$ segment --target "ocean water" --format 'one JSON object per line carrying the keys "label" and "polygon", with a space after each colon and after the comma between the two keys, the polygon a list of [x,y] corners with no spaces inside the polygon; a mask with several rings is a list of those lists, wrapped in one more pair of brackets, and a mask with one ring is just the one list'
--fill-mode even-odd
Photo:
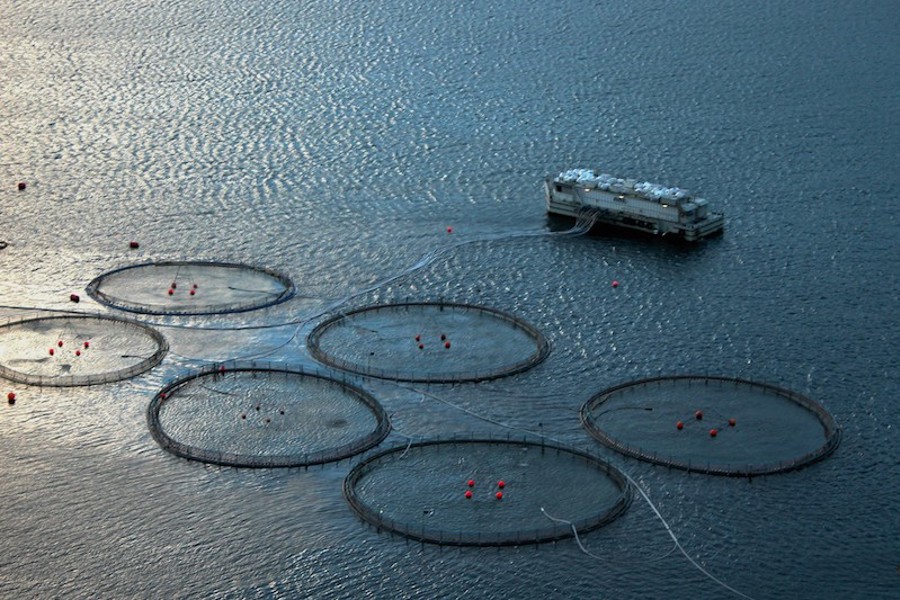
{"label": "ocean water", "polygon": [[[900,189],[900,6],[893,2],[510,2],[365,2],[49,0],[6,2],[0,11],[0,240],[2,317],[70,310],[118,314],[86,298],[85,285],[105,271],[148,260],[217,260],[271,267],[292,277],[298,293],[288,303],[247,313],[205,317],[141,317],[166,335],[172,349],[158,368],[126,382],[72,389],[2,384],[19,397],[0,411],[0,598],[900,598],[900,335],[896,190]],[[245,358],[315,366],[304,344],[307,333],[331,311],[404,298],[479,303],[515,314],[542,330],[553,347],[547,360],[525,374],[478,384],[416,386],[359,380],[390,412],[394,430],[382,447],[456,433],[536,433],[598,453],[631,476],[643,492],[616,522],[576,540],[522,548],[454,549],[413,543],[362,524],[340,494],[351,461],[305,470],[254,470],[214,467],[179,459],[159,449],[146,430],[148,400],[166,382],[209,362]],[[623,381],[667,373],[706,373],[760,380],[797,391],[824,404],[844,430],[836,454],[805,470],[748,481],[671,472],[614,454],[595,443],[579,424],[578,409],[595,392]],[[725,235],[688,248],[660,239],[615,234],[555,235],[543,208],[542,177],[573,167],[589,167],[695,190],[727,215]]]}

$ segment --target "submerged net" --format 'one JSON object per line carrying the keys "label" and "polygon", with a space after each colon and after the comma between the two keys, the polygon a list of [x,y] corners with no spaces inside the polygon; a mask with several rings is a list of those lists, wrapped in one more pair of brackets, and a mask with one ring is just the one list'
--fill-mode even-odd
{"label": "submerged net", "polygon": [[542,362],[549,352],[549,344],[540,332],[523,320],[500,311],[480,306],[449,303],[409,302],[365,307],[332,317],[315,328],[308,338],[308,347],[314,358],[330,366],[360,374],[391,380],[418,382],[453,382],[486,380],[522,372]]}
{"label": "submerged net", "polygon": [[800,394],[771,385],[734,378],[686,375],[650,378],[623,384],[600,392],[587,401],[581,409],[582,422],[591,435],[604,444],[624,454],[652,463],[713,475],[748,476],[783,472],[797,469],[823,459],[837,447],[840,439],[840,430],[831,415],[819,404]]}
{"label": "submerged net", "polygon": [[351,470],[344,482],[344,496],[361,518],[375,526],[420,541],[446,545],[492,546],[529,544],[557,540],[600,527],[612,521],[626,510],[631,500],[632,490],[621,473],[599,458],[579,450],[535,440],[467,438],[423,441],[382,451],[366,459]]}
{"label": "submerged net", "polygon": [[127,266],[105,273],[91,281],[87,288],[88,294],[105,305],[135,313],[164,315],[198,315],[248,311],[274,305],[289,299],[294,294],[294,286],[288,277],[269,269],[234,263],[193,261],[165,261]]}
{"label": "submerged net", "polygon": [[286,467],[314,465],[343,459],[373,447],[388,435],[390,428],[388,416],[375,398],[356,386],[321,375],[287,367],[232,364],[213,367],[172,382],[155,395],[148,408],[148,424],[154,439],[165,449],[181,457],[208,463],[244,467]]}
{"label": "submerged net", "polygon": [[52,386],[76,386],[101,384],[130,378],[151,369],[161,362],[169,347],[163,335],[148,326],[128,320],[97,315],[67,316],[46,316],[10,321],[0,325],[0,376],[10,380],[33,385]]}

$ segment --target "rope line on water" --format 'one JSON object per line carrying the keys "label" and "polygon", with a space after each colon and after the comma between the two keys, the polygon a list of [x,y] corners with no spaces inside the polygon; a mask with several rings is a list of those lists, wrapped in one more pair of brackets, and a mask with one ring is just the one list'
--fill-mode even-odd
{"label": "rope line on water", "polygon": [[[746,600],[755,600],[754,598],[741,592],[715,576],[701,565],[685,550],[680,541],[664,517],[643,489],[625,470],[620,468],[620,472],[639,493],[661,523],[669,536],[673,541],[676,549],[699,571],[709,579],[725,589]],[[508,429],[529,433],[533,432],[486,417],[427,392],[412,387],[399,384],[394,384],[399,387],[418,392],[424,397],[429,397],[453,408],[484,421]],[[586,554],[598,560],[605,560],[587,551],[582,544],[574,527],[576,541],[581,550]],[[557,443],[563,442],[550,436],[541,436]],[[557,520],[548,514],[541,508],[542,513],[552,520]]]}

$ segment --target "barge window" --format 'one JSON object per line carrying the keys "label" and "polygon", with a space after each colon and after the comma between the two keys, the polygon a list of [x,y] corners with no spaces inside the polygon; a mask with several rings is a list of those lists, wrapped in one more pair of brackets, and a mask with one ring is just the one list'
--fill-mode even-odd
{"label": "barge window", "polygon": [[555,187],[556,192],[562,192],[562,186],[558,184],[556,184]]}

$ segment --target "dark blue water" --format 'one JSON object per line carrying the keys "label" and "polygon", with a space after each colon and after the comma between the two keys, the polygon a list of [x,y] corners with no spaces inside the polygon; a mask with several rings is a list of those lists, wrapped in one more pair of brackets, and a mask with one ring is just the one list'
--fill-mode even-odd
{"label": "dark blue water", "polygon": [[[17,404],[0,409],[0,597],[445,598],[720,598],[849,598],[900,597],[900,506],[898,241],[895,193],[900,187],[900,8],[893,2],[529,2],[333,3],[325,2],[49,0],[9,3],[0,10],[0,224],[3,314],[16,317],[31,309],[113,312],[84,298],[86,283],[107,270],[142,260],[223,260],[272,267],[293,277],[298,296],[277,307],[234,316],[143,318],[166,334],[172,350],[157,370],[127,382],[72,390],[2,384],[18,392]],[[209,361],[238,357],[310,364],[303,339],[327,309],[408,298],[480,303],[515,314],[537,326],[553,343],[549,359],[528,373],[488,383],[410,388],[377,381],[362,382],[391,412],[395,431],[384,445],[459,432],[533,431],[599,453],[636,479],[666,523],[641,496],[618,521],[580,540],[527,548],[450,550],[410,543],[362,525],[340,496],[347,463],[304,471],[214,468],[176,458],[158,448],[145,428],[146,403],[163,383]],[[800,392],[824,404],[844,429],[842,444],[826,461],[795,473],[745,480],[686,475],[620,457],[595,444],[579,425],[578,409],[591,394],[612,384],[662,373],[707,373],[761,380]],[[692,248],[619,235],[550,236],[541,190],[542,177],[572,167],[588,167],[694,190],[727,214],[726,234]],[[693,562],[676,550],[670,530]]]}

